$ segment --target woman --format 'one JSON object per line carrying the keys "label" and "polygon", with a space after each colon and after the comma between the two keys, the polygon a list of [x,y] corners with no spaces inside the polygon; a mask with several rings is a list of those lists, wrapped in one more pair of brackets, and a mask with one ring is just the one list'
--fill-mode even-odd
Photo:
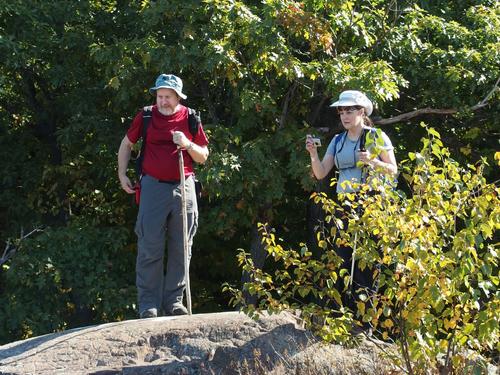
{"label": "woman", "polygon": [[373,106],[370,100],[361,91],[349,90],[341,93],[338,101],[334,102],[330,107],[336,107],[346,132],[336,135],[331,142],[322,161],[320,161],[317,150],[312,138],[308,137],[306,141],[306,148],[310,155],[313,172],[317,179],[323,179],[330,172],[334,165],[339,169],[339,175],[337,187],[337,193],[354,191],[356,189],[343,182],[358,183],[364,182],[366,172],[356,164],[360,161],[367,166],[372,167],[375,171],[394,176],[397,174],[397,166],[392,144],[386,134],[381,132],[383,142],[382,151],[377,155],[372,156],[370,150],[360,150],[361,138],[364,129],[370,131],[372,123],[368,117],[372,112]]}
{"label": "woman", "polygon": [[[346,131],[335,136],[330,143],[322,162],[319,158],[317,148],[311,136],[306,138],[306,148],[310,155],[312,168],[315,177],[320,180],[327,176],[335,165],[339,171],[339,175],[336,189],[337,193],[355,192],[359,190],[361,184],[367,182],[368,174],[375,174],[389,177],[392,181],[397,173],[397,166],[392,144],[386,134],[382,132],[377,132],[371,127],[372,123],[368,116],[372,113],[373,107],[372,103],[363,92],[352,90],[341,92],[338,101],[334,102],[330,107],[336,107],[341,119],[342,124]],[[360,289],[375,291],[373,271],[367,268],[363,270],[355,268],[352,277],[351,289],[354,299],[345,294],[343,297],[344,303],[356,313],[356,301]],[[338,247],[335,252],[344,260],[341,266],[351,272],[352,262],[352,249],[347,247]],[[382,141],[374,142],[369,145],[364,143],[367,133],[374,134],[373,138],[379,135]],[[348,221],[343,218],[344,224]],[[340,195],[340,204],[342,204]]]}

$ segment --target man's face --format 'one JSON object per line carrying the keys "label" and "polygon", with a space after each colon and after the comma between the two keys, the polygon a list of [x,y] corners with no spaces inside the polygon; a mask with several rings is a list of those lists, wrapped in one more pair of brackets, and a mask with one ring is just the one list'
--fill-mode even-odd
{"label": "man's face", "polygon": [[180,101],[180,98],[174,90],[166,88],[161,88],[156,91],[156,101],[158,109],[162,114],[172,114],[175,110]]}

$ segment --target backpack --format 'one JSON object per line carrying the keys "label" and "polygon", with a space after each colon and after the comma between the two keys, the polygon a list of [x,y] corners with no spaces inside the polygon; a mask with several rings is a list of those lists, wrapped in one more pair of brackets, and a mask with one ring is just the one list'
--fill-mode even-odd
{"label": "backpack", "polygon": [[[142,165],[145,149],[146,143],[145,141],[147,133],[147,128],[148,128],[152,118],[152,110],[153,106],[148,106],[143,108],[142,115],[143,119],[142,138],[142,143],[140,152],[136,159],[136,170],[137,178],[140,179],[142,174]],[[199,112],[193,109],[188,107],[188,120],[189,130],[194,139],[198,132],[199,127],[201,123],[201,118]]]}
{"label": "backpack", "polygon": [[[376,129],[372,128],[368,130],[367,128],[363,128],[361,137],[360,142],[360,151],[366,151],[366,147],[365,146],[366,142],[367,134],[370,133],[374,136],[376,136]],[[337,151],[337,147],[339,143],[342,138],[347,136],[347,131],[344,131],[344,132],[340,134],[335,138],[333,150],[334,152],[333,157],[335,158]]]}
{"label": "backpack", "polygon": [[[367,128],[363,128],[360,140],[359,149],[361,151],[366,151],[366,139],[368,134],[370,133],[372,137],[376,137],[376,129],[372,128],[368,129]],[[333,153],[333,157],[335,160],[336,154],[340,151],[337,147],[341,140],[342,139],[346,140],[345,139],[346,136],[347,138],[347,131],[344,131],[344,132],[340,134],[336,137],[334,141]],[[363,183],[366,178],[366,173],[365,168],[362,168],[362,181]],[[336,171],[338,174],[339,170],[337,166]]]}
{"label": "backpack", "polygon": [[[366,151],[366,147],[365,147],[367,135],[370,134],[373,138],[377,137],[377,130],[374,128],[366,129],[368,128],[363,128],[360,141],[360,151]],[[344,131],[344,132],[340,134],[335,138],[333,151],[334,151],[333,157],[335,158],[338,151],[337,152],[337,147],[341,139],[342,138],[347,136],[347,131]],[[363,183],[366,178],[366,173],[365,168],[362,168],[362,181]],[[393,178],[395,179],[392,182],[393,186],[396,186],[398,182],[397,178]],[[338,169],[337,167],[337,171],[338,173]]]}

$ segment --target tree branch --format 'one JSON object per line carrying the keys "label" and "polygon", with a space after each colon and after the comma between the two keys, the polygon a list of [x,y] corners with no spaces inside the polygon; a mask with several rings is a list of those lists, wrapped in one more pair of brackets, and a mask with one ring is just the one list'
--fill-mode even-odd
{"label": "tree branch", "polygon": [[21,241],[27,238],[37,232],[39,232],[43,230],[39,227],[32,230],[32,231],[25,235],[21,232],[21,237],[14,242],[16,243],[12,243],[9,239],[6,243],[6,245],[2,256],[0,259],[0,266],[7,262],[16,252],[17,250],[20,246]]}
{"label": "tree branch", "polygon": [[296,90],[297,86],[297,81],[294,81],[292,84],[285,97],[282,113],[281,118],[280,116],[279,127],[280,129],[283,128],[285,123],[288,112],[288,109]]}
{"label": "tree branch", "polygon": [[400,115],[385,119],[375,120],[373,122],[378,125],[388,125],[409,120],[416,117],[426,114],[433,114],[446,115],[458,113],[458,109],[442,109],[424,108],[402,114]]}
{"label": "tree branch", "polygon": [[473,108],[477,107],[480,108],[484,106],[496,90],[497,89],[500,82],[500,77],[499,77],[496,82],[493,88],[492,89],[484,99],[479,103],[471,108],[472,110],[476,110]]}
{"label": "tree branch", "polygon": [[314,127],[314,124],[316,121],[322,108],[323,108],[325,103],[328,99],[328,97],[324,96],[323,96],[313,112],[313,113],[309,121],[309,123],[313,125]]}
{"label": "tree branch", "polygon": [[200,85],[202,93],[202,97],[203,96],[208,108],[209,114],[212,120],[215,124],[219,124],[220,120],[217,115],[213,102],[209,93],[209,85],[207,81],[203,80],[201,80],[201,84]]}
{"label": "tree branch", "polygon": [[[443,109],[424,108],[406,113],[386,119],[373,120],[376,125],[388,125],[409,120],[416,117],[427,114],[448,115],[452,115],[458,113],[460,110],[452,108],[448,109]],[[488,101],[497,89],[500,82],[500,76],[496,82],[492,90],[488,94],[485,98],[475,105],[469,108],[472,112],[482,108],[486,106]]]}

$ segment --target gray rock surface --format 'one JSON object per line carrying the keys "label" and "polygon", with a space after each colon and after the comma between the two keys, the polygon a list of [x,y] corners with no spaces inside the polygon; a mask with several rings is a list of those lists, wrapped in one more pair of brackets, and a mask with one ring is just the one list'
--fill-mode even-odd
{"label": "gray rock surface", "polygon": [[126,321],[76,329],[12,343],[0,347],[0,374],[97,374],[101,375],[116,374],[283,374],[369,374],[384,373],[387,368],[376,346],[365,341],[357,349],[348,349],[333,345],[325,345],[318,342],[306,331],[300,327],[295,317],[286,313],[262,317],[256,321],[237,311],[220,313]]}

